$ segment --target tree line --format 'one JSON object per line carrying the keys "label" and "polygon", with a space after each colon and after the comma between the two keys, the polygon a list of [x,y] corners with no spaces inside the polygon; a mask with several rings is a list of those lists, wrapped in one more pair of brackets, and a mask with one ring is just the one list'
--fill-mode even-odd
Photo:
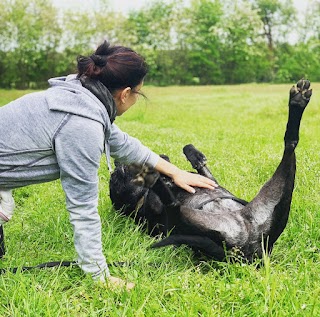
{"label": "tree line", "polygon": [[48,78],[76,72],[76,56],[90,54],[105,38],[113,44],[119,44],[131,47],[145,57],[150,69],[145,83],[159,85],[232,84],[254,82],[290,82],[302,77],[306,77],[313,81],[320,81],[320,2],[316,0],[308,2],[309,6],[304,16],[298,18],[298,13],[291,0],[251,0],[247,1],[215,0],[192,0],[187,4],[182,0],[165,1],[161,0],[151,1],[143,8],[132,11],[125,15],[111,10],[107,0],[98,0],[92,8],[82,8],[79,1],[79,9],[60,10],[47,0],[1,0],[0,5],[0,88],[37,88],[46,86]]}

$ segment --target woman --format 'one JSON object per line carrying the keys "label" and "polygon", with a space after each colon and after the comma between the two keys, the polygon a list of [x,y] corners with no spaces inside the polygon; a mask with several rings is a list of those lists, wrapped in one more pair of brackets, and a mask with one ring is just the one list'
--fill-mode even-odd
{"label": "woman", "polygon": [[129,163],[133,162],[152,165],[160,172],[170,176],[177,185],[190,192],[194,192],[193,186],[211,188],[215,188],[215,183],[206,178],[183,171],[161,158],[138,141],[123,132],[113,123],[116,117],[121,115],[134,105],[141,91],[147,67],[143,58],[131,49],[120,46],[112,46],[107,42],[103,42],[92,56],[86,57],[82,56],[78,57],[78,75],[49,79],[50,88],[45,91],[28,94],[0,108],[0,226],[12,218],[14,206],[12,195],[12,189],[28,185],[51,181],[60,178],[66,197],[66,203],[74,233],[74,241],[80,267],[87,273],[91,273],[94,279],[107,280],[112,284],[124,284],[122,280],[110,275],[102,250],[100,218],[97,211],[98,199],[98,170],[101,156],[104,151],[110,168],[110,156],[120,162]]}

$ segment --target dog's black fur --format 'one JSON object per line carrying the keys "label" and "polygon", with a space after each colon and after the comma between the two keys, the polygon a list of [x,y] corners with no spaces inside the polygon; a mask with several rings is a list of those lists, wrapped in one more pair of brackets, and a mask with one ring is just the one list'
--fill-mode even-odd
{"label": "dog's black fur", "polygon": [[[129,165],[118,165],[111,177],[110,184],[110,196],[115,208],[124,214],[133,217],[137,223],[146,222],[148,233],[154,236],[161,235],[164,239],[152,246],[157,247],[185,244],[219,261],[226,260],[227,255],[237,250],[237,257],[251,262],[256,258],[262,258],[264,250],[270,254],[274,244],[286,226],[290,209],[296,169],[295,149],[299,140],[299,130],[301,118],[312,94],[309,80],[301,80],[290,90],[289,103],[289,115],[284,139],[285,143],[283,157],[273,176],[262,188],[256,197],[248,203],[238,198],[221,186],[214,190],[197,188],[195,194],[191,194],[177,187],[168,177],[161,175],[152,168],[145,166]],[[216,181],[207,167],[205,156],[191,145],[186,145],[183,151],[187,158],[198,173]]]}

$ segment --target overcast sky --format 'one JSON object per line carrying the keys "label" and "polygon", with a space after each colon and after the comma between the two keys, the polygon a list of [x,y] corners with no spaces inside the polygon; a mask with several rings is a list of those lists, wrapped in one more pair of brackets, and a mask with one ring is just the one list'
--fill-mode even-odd
{"label": "overcast sky", "polygon": [[[109,0],[110,5],[115,11],[119,11],[125,13],[126,13],[133,9],[138,9],[140,8],[147,3],[151,1],[149,0]],[[93,6],[96,1],[97,0],[52,0],[54,4],[58,7],[64,8],[82,6],[80,7],[86,6],[91,7],[89,6]],[[296,7],[300,12],[305,11],[306,8],[309,1],[310,0],[293,0],[294,3]],[[187,1],[189,0],[184,0]]]}
{"label": "overcast sky", "polygon": [[[141,8],[146,3],[150,2],[150,0],[109,0],[110,5],[113,10],[125,13],[129,12],[130,10],[137,9]],[[57,7],[66,8],[71,8],[79,6],[83,7],[84,6],[88,7],[93,6],[98,1],[94,0],[52,0],[52,1]]]}

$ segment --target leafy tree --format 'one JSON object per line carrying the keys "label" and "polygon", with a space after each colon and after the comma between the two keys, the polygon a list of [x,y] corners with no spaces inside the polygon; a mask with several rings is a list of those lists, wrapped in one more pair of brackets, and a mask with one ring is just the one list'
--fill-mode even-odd
{"label": "leafy tree", "polygon": [[270,68],[271,80],[275,77],[276,67],[277,44],[286,43],[288,42],[291,32],[293,29],[298,27],[296,12],[293,4],[292,0],[252,0],[251,2],[254,9],[256,9],[258,13],[263,24],[261,35],[265,39],[268,46],[268,59],[270,64]]}
{"label": "leafy tree", "polygon": [[320,81],[320,44],[319,40],[314,39],[310,39],[308,42],[304,43],[301,42],[295,45],[291,45],[287,43],[280,45],[277,54],[277,71],[275,79],[276,82],[295,82],[299,78],[307,78],[312,81]]}
{"label": "leafy tree", "polygon": [[220,48],[223,59],[222,68],[226,83],[240,83],[256,81],[266,81],[271,79],[268,70],[270,66],[266,57],[266,46],[263,39],[258,35],[262,27],[262,23],[258,14],[258,11],[252,8],[249,3],[243,2],[236,2],[230,1],[225,4],[225,15],[219,24],[217,25],[216,32],[219,36],[221,43]]}
{"label": "leafy tree", "polygon": [[296,12],[292,0],[254,0],[250,2],[252,2],[253,8],[257,10],[263,24],[263,30],[262,34],[265,38],[268,44],[269,51],[274,51],[275,42],[279,39],[286,40],[288,39],[288,35],[293,27],[297,27],[297,21]]}
{"label": "leafy tree", "polygon": [[3,0],[0,4],[0,55],[1,59],[0,68],[2,75],[0,86],[7,87],[27,88],[32,87],[47,86],[47,79],[53,76],[63,75],[76,71],[76,55],[90,53],[100,43],[105,39],[109,39],[114,43],[116,39],[116,33],[122,33],[116,26],[123,20],[121,15],[109,14],[104,0],[98,1],[96,7],[89,11],[73,10],[60,12],[49,2],[45,0],[32,0],[28,1],[18,0]]}
{"label": "leafy tree", "polygon": [[[1,0],[0,5],[0,86],[23,88],[46,86],[48,77],[64,75],[75,71],[77,54],[90,54],[103,39],[132,47],[145,56],[150,68],[147,82],[159,85],[184,84],[212,84],[275,81],[279,82],[295,80],[297,77],[308,76],[312,81],[319,80],[320,42],[320,5],[318,0],[310,0],[304,26],[298,23],[292,0],[223,0],[191,0],[187,6],[183,0],[170,1],[162,0],[150,1],[144,8],[130,12],[129,17],[111,11],[108,0],[96,0],[93,8],[86,10],[58,11],[48,0]],[[293,30],[301,35],[293,45],[289,40]]]}
{"label": "leafy tree", "polygon": [[142,45],[151,49],[157,50],[158,49],[162,50],[171,48],[171,38],[172,20],[171,18],[173,10],[174,4],[159,0],[157,1],[151,2],[144,8],[138,11],[133,11],[129,14],[128,23],[131,30],[135,35],[135,39],[134,45]]}
{"label": "leafy tree", "polygon": [[8,87],[13,86],[19,88],[26,88],[37,82],[41,82],[47,79],[48,74],[54,66],[56,54],[56,47],[59,41],[61,34],[61,30],[57,23],[57,11],[51,4],[44,0],[32,0],[28,1],[18,0],[2,0],[0,4],[0,50],[3,62],[1,66],[2,75],[1,78],[1,86]]}
{"label": "leafy tree", "polygon": [[221,74],[221,57],[219,48],[220,40],[218,36],[215,32],[215,27],[220,20],[222,15],[222,10],[220,1],[204,0],[192,0],[190,7],[185,8],[182,12],[183,16],[178,19],[179,22],[177,26],[177,43],[180,50],[187,56],[188,62],[183,67],[188,70],[189,78],[191,77],[194,83],[197,81],[201,84],[218,83],[223,82],[223,77]]}
{"label": "leafy tree", "polygon": [[159,0],[150,3],[144,8],[138,11],[131,11],[125,26],[125,33],[128,34],[131,41],[131,46],[141,53],[146,59],[149,66],[149,73],[147,78],[149,82],[160,85],[166,85],[172,83],[172,61],[170,52],[173,50],[172,38],[173,22],[172,18],[175,6],[175,2],[169,3]]}
{"label": "leafy tree", "polygon": [[308,1],[308,5],[303,25],[301,28],[300,33],[300,42],[305,42],[311,38],[311,39],[315,39],[320,40],[320,3],[318,0]]}
{"label": "leafy tree", "polygon": [[61,18],[61,22],[63,26],[63,34],[60,40],[60,50],[61,52],[59,62],[56,68],[58,74],[67,74],[76,70],[76,57],[79,55],[87,55],[92,53],[99,44],[106,40],[107,40],[114,44],[117,43],[125,44],[126,40],[123,30],[123,24],[125,20],[124,16],[119,13],[111,12],[107,1],[99,0],[93,8],[85,11],[80,8],[79,10],[67,10],[62,13]]}

